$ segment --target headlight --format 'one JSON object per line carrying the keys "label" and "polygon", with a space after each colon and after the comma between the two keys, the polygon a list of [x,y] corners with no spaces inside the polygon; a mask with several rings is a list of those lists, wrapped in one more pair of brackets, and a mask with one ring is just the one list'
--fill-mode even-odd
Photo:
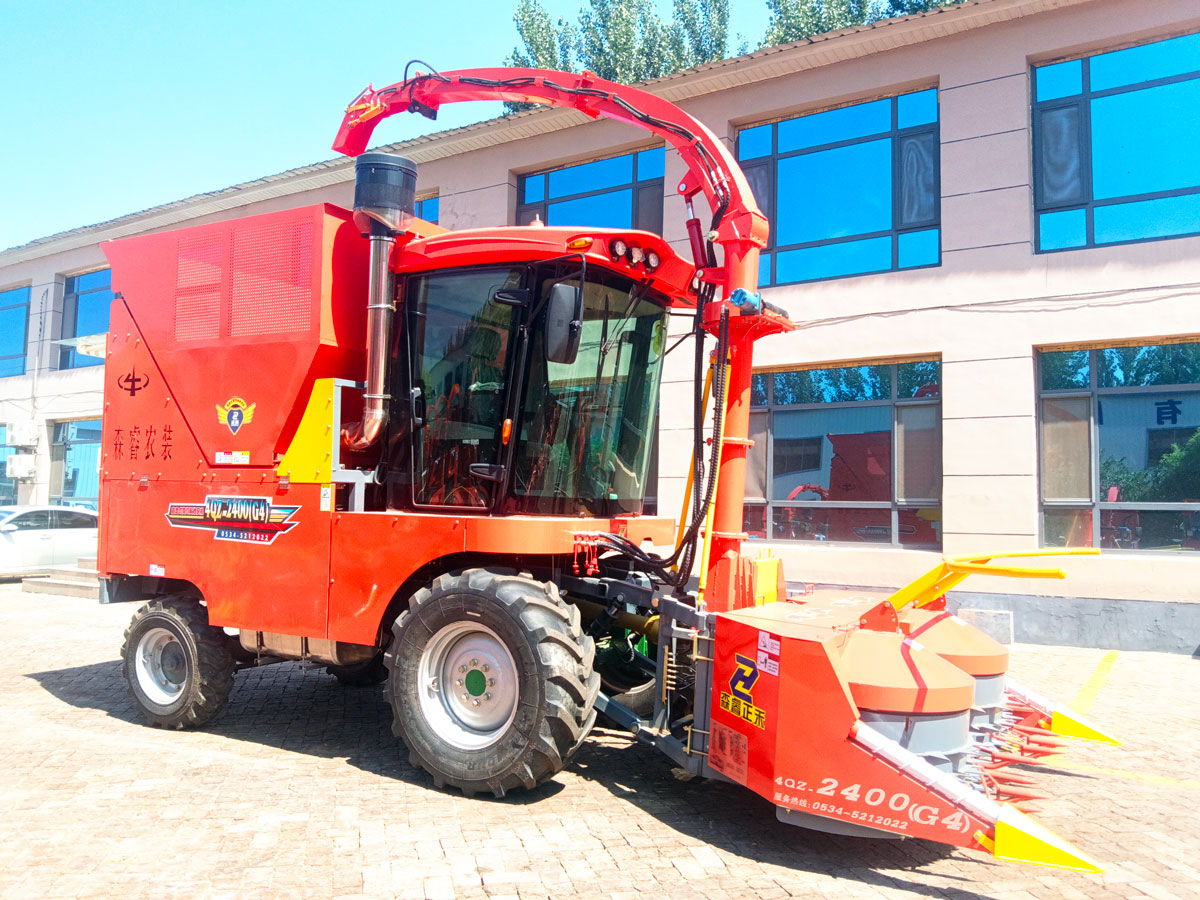
{"label": "headlight", "polygon": [[616,239],[609,243],[610,254],[615,261],[623,257],[629,249],[627,244],[624,240]]}

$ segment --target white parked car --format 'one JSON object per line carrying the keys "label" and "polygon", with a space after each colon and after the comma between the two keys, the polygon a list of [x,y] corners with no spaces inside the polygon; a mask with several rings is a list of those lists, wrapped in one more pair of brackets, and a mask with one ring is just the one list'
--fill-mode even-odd
{"label": "white parked car", "polygon": [[56,506],[0,506],[0,576],[19,575],[48,570],[55,567],[74,566],[78,558],[96,556],[98,514],[87,509]]}

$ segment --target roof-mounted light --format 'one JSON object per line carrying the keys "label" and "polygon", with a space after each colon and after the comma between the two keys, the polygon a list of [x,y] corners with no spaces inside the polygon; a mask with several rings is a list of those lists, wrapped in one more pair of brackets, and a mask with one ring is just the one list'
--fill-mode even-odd
{"label": "roof-mounted light", "polygon": [[624,240],[618,238],[609,242],[609,252],[614,261],[618,260],[625,256],[629,249],[628,245]]}

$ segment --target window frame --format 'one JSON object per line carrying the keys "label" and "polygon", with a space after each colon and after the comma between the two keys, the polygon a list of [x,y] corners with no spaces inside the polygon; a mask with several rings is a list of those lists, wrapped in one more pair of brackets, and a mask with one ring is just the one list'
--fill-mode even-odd
{"label": "window frame", "polygon": [[7,478],[6,471],[8,457],[19,452],[19,448],[8,444],[7,423],[0,423],[0,505],[16,505],[18,501],[18,489],[16,479]]}
{"label": "window frame", "polygon": [[[1185,32],[1107,49],[1031,63],[1029,67],[1029,80],[1032,142],[1034,254],[1046,254],[1154,242],[1200,236],[1200,228],[1190,232],[1096,243],[1094,217],[1096,208],[1200,194],[1200,183],[1190,187],[1096,199],[1093,188],[1091,101],[1153,88],[1200,79],[1200,67],[1190,73],[1178,74],[1095,91],[1091,90],[1091,60],[1096,57],[1137,47],[1147,46],[1196,33]],[[1073,107],[1078,110],[1080,134],[1079,157],[1082,200],[1047,203],[1042,202],[1042,152],[1044,127],[1042,121],[1044,113]],[[1083,244],[1067,247],[1042,248],[1042,218],[1044,214],[1082,210],[1085,216],[1085,240]],[[1041,101],[1037,99],[1039,70],[1078,60],[1081,66],[1081,87],[1078,93]]]}
{"label": "window frame", "polygon": [[[50,505],[75,506],[96,504],[98,508],[99,473],[96,477],[97,496],[65,492],[67,472],[67,455],[75,445],[96,445],[97,461],[101,459],[101,419],[55,420],[51,432],[51,466],[50,485],[58,490],[50,495]],[[96,440],[85,440],[77,437],[79,425],[95,425]],[[71,438],[71,425],[76,427],[76,437]]]}
{"label": "window frame", "polygon": [[[20,360],[20,371],[7,374],[0,372],[0,377],[16,377],[27,374],[28,365],[29,339],[31,292],[31,286],[25,285],[0,291],[0,313],[15,309],[24,308],[24,325],[22,329],[21,349],[19,353],[0,355],[0,364],[10,360]],[[16,295],[23,293],[23,299],[16,299]]]}
{"label": "window frame", "polygon": [[[1200,342],[1200,340],[1168,340],[1148,338],[1143,342],[1123,341],[1066,347],[1035,347],[1035,404],[1037,425],[1038,505],[1038,539],[1040,547],[1049,549],[1078,546],[1102,548],[1106,553],[1179,556],[1179,550],[1163,548],[1142,549],[1103,546],[1103,512],[1200,512],[1200,502],[1116,501],[1101,500],[1101,476],[1100,417],[1097,413],[1099,401],[1107,396],[1155,395],[1180,390],[1200,394],[1200,381],[1149,385],[1105,387],[1100,385],[1099,355],[1106,350],[1128,347],[1147,347]],[[1046,498],[1043,461],[1044,433],[1043,399],[1088,399],[1089,471],[1089,498]],[[1082,351],[1088,353],[1088,385],[1056,389],[1043,389],[1044,360],[1047,353]],[[1090,507],[1091,544],[1051,544],[1047,542],[1046,513],[1053,510],[1088,512]]]}
{"label": "window frame", "polygon": [[[772,366],[755,369],[752,378],[764,375],[765,403],[756,404],[752,388],[750,414],[767,415],[764,433],[766,441],[763,477],[765,498],[747,496],[742,507],[763,507],[766,538],[750,538],[770,542],[781,542],[793,546],[825,546],[932,551],[941,551],[945,538],[939,530],[939,546],[901,542],[899,516],[901,509],[942,509],[942,498],[903,497],[899,466],[900,454],[898,450],[900,409],[917,407],[934,407],[938,410],[939,438],[942,424],[941,405],[942,401],[940,358],[929,356],[887,361],[866,361],[845,363],[840,365]],[[890,462],[891,500],[882,501],[775,500],[770,497],[774,473],[775,413],[801,411],[851,409],[862,409],[867,407],[890,408]],[[787,404],[774,402],[774,375],[785,372],[887,366],[891,377],[889,397],[873,400]],[[806,540],[775,536],[774,510],[785,508],[841,510],[874,509],[890,511],[889,541],[868,541]],[[899,366],[915,362],[939,362],[938,394],[932,397],[899,397]]]}
{"label": "window frame", "polygon": [[[106,291],[112,296],[111,267],[106,267],[65,277],[63,308],[59,332],[60,341],[90,336],[78,334],[79,306],[80,298]],[[58,370],[85,368],[104,364],[104,359],[87,357],[72,346],[60,346]],[[109,280],[104,284],[79,290],[77,286],[80,279],[103,272],[109,273]],[[104,331],[96,334],[107,333],[111,323],[109,314],[109,323]],[[80,363],[81,358],[89,361]]]}
{"label": "window frame", "polygon": [[[542,223],[549,225],[549,205],[568,201],[585,199],[629,189],[631,195],[630,230],[643,230],[662,235],[665,195],[665,145],[652,145],[637,148],[621,153],[584,159],[521,174],[517,177],[517,203],[515,213],[515,223],[520,225],[529,214],[535,214]],[[549,175],[554,172],[596,162],[619,159],[627,156],[631,158],[631,180],[607,187],[584,191],[580,191],[551,198],[549,194]],[[664,154],[664,174],[645,178],[639,178],[639,156],[647,151],[661,150]],[[658,203],[657,229],[648,227],[651,223],[639,222],[639,198],[643,190],[655,190]],[[528,180],[538,177],[544,178],[541,200],[524,202]]]}
{"label": "window frame", "polygon": [[[754,179],[748,170],[765,169],[766,197],[755,198],[771,226],[767,244],[762,250],[758,284],[759,288],[812,283],[938,267],[943,263],[941,198],[940,85],[934,85],[877,96],[771,120],[750,123],[739,127],[734,149],[735,158],[752,183]],[[778,246],[776,221],[779,161],[878,141],[883,139],[891,140],[891,225],[889,229]],[[890,268],[807,279],[782,281],[777,278],[779,253],[881,238],[888,237],[892,243]],[[779,152],[778,129],[780,124],[813,115],[873,103],[881,100],[889,100],[890,130]],[[902,190],[901,175],[903,162],[900,150],[901,138],[931,133],[936,154],[933,176],[934,215],[920,224],[899,225],[898,219]],[[937,230],[937,254],[935,262],[901,267],[899,263],[901,235],[933,230]],[[899,123],[899,98],[934,90],[937,116],[933,122],[900,128]],[[770,148],[768,153],[747,159],[741,159],[741,143],[744,132],[763,126],[770,126]]]}

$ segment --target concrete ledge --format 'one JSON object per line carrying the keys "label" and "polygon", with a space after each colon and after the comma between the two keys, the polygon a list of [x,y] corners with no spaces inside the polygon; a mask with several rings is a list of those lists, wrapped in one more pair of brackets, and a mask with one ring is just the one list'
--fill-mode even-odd
{"label": "concrete ledge", "polygon": [[[983,613],[1006,613],[1012,615],[1009,642],[1122,650],[1182,653],[1200,657],[1200,603],[1172,601],[1085,598],[951,591],[947,596],[947,608],[956,613],[974,610]],[[889,593],[896,588],[818,583],[817,588]],[[1004,631],[993,633],[976,619],[971,622],[1002,643]],[[801,591],[805,582],[788,582],[789,590]],[[1003,616],[993,616],[993,622],[1004,629]]]}
{"label": "concrete ledge", "polygon": [[985,634],[1002,644],[1008,645],[1014,642],[1014,617],[1012,612],[1008,610],[960,608],[958,612],[959,617]]}
{"label": "concrete ledge", "polygon": [[948,608],[956,612],[960,610],[994,610],[1011,612],[1015,641],[1026,643],[1124,650],[1162,651],[1175,653],[1200,654],[1200,604],[1195,603],[979,593],[952,591],[947,596]]}

